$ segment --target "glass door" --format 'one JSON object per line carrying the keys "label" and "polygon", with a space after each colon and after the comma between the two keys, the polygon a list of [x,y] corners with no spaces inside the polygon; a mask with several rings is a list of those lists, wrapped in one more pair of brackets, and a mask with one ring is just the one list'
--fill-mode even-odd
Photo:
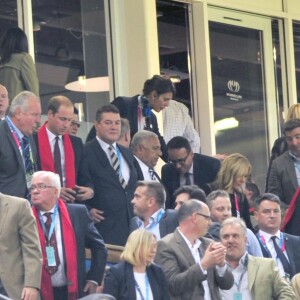
{"label": "glass door", "polygon": [[216,8],[209,8],[209,23],[211,58],[214,106],[214,117],[216,132],[215,136],[217,153],[224,153],[229,154],[238,152],[246,156],[253,166],[253,178],[263,192],[270,145],[278,135],[277,106],[274,65],[272,43],[272,34],[271,19],[233,12]]}

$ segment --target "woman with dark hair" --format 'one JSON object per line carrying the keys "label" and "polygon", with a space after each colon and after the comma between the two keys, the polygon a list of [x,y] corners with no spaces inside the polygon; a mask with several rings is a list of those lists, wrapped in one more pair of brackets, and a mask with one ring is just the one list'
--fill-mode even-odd
{"label": "woman with dark hair", "polygon": [[169,298],[166,280],[165,276],[161,268],[153,262],[156,252],[156,238],[154,234],[144,229],[137,229],[130,234],[121,257],[122,262],[115,265],[110,268],[107,273],[104,280],[104,287],[103,292],[112,295],[119,300],[143,300],[147,299],[152,300],[168,300]]}
{"label": "woman with dark hair", "polygon": [[7,88],[9,97],[12,100],[16,95],[25,90],[31,91],[39,97],[39,84],[34,63],[32,58],[28,52],[28,43],[26,35],[20,28],[10,28],[4,33],[0,46],[0,83]]}

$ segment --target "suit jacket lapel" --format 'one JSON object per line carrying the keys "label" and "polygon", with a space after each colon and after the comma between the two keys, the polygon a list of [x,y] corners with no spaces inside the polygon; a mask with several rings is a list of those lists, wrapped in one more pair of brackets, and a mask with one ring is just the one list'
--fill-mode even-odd
{"label": "suit jacket lapel", "polygon": [[167,224],[166,220],[167,212],[165,212],[160,222],[159,221],[159,225],[160,237],[161,237],[165,236],[167,233]]}
{"label": "suit jacket lapel", "polygon": [[292,276],[297,273],[296,271],[295,264],[293,262],[295,261],[293,247],[289,242],[289,240],[288,235],[287,237],[285,233],[283,233],[287,256],[290,263],[291,269],[292,274],[289,274]]}
{"label": "suit jacket lapel", "polygon": [[8,211],[8,203],[3,194],[0,193],[0,236],[3,229],[4,224]]}
{"label": "suit jacket lapel", "polygon": [[289,174],[290,179],[295,190],[297,190],[298,186],[296,174],[295,168],[293,160],[293,159],[290,155],[288,150],[284,155],[288,156],[290,158],[288,159],[287,160],[287,164],[285,164],[284,168],[286,168],[286,173]]}
{"label": "suit jacket lapel", "polygon": [[248,281],[249,291],[251,291],[254,283],[257,272],[258,266],[257,261],[252,256],[248,255]]}

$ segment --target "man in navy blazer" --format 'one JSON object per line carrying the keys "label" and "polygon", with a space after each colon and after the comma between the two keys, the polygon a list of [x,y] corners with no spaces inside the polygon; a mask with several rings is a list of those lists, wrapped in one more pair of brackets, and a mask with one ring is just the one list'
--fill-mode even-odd
{"label": "man in navy blazer", "polygon": [[179,223],[178,222],[177,211],[168,209],[166,211],[164,208],[166,198],[166,194],[163,186],[161,183],[154,181],[139,181],[132,201],[134,212],[136,216],[131,220],[130,227],[130,232],[139,228],[144,228],[152,232],[156,235],[157,240],[161,239],[166,235],[173,232],[177,227]]}
{"label": "man in navy blazer", "polygon": [[194,154],[187,139],[178,135],[170,140],[167,145],[167,149],[169,162],[162,167],[162,181],[166,188],[168,195],[168,199],[166,205],[167,208],[174,208],[174,199],[173,195],[175,191],[179,186],[194,184],[203,189],[207,195],[211,190],[209,183],[214,181],[220,168],[220,161],[212,157],[196,153]]}
{"label": "man in navy blazer", "polygon": [[26,172],[25,164],[24,151],[22,139],[24,137],[28,137],[29,141],[29,145],[30,159],[32,163],[34,172],[36,165],[37,150],[32,135],[34,128],[40,120],[41,110],[40,100],[31,92],[24,91],[14,98],[9,108],[7,117],[0,122],[0,191],[5,194],[19,197],[26,198],[28,194],[28,187],[30,183],[32,172]]}
{"label": "man in navy blazer", "polygon": [[[281,214],[280,201],[277,195],[269,193],[265,193],[256,200],[256,207],[255,216],[259,229],[257,235],[264,257],[269,257],[275,260],[282,276],[291,279],[295,274],[300,272],[300,255],[299,251],[300,245],[300,237],[281,232],[280,230],[281,218]],[[285,266],[277,254],[272,239],[273,236],[275,236],[280,249],[288,261],[288,265]]]}
{"label": "man in navy blazer", "polygon": [[[98,136],[84,146],[84,154],[87,160],[89,172],[91,176],[95,191],[94,198],[84,202],[89,208],[96,227],[103,237],[106,244],[125,245],[129,232],[129,224],[133,214],[131,202],[136,187],[137,179],[137,175],[134,166],[134,158],[130,150],[116,143],[119,137],[121,125],[119,110],[113,105],[109,104],[104,106],[97,111],[95,127]],[[111,150],[117,158],[112,159],[111,154]],[[118,170],[114,169],[113,164],[118,165]]]}

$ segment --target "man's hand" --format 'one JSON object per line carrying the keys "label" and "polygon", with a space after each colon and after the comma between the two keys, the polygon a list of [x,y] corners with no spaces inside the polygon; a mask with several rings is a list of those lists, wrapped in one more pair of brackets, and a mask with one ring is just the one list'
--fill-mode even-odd
{"label": "man's hand", "polygon": [[61,197],[64,201],[65,202],[71,203],[75,201],[76,193],[76,191],[70,188],[61,187],[63,188],[61,188],[60,199]]}
{"label": "man's hand", "polygon": [[79,186],[75,185],[75,189],[77,193],[76,196],[76,200],[79,201],[84,201],[93,198],[94,194],[93,189],[89,187],[87,187]]}
{"label": "man's hand", "polygon": [[98,285],[91,281],[87,281],[85,286],[84,288],[84,292],[89,293],[87,294],[91,294],[96,293],[97,289],[97,287]]}
{"label": "man's hand", "polygon": [[221,267],[224,266],[225,262],[226,251],[226,247],[221,244],[221,243],[211,242],[205,252],[203,257],[201,261],[201,265],[204,270],[206,270],[210,267],[217,265]]}
{"label": "man's hand", "polygon": [[100,210],[98,210],[94,208],[93,207],[90,211],[90,213],[91,217],[94,222],[94,223],[98,223],[104,220],[105,220],[104,215],[103,217],[104,212]]}
{"label": "man's hand", "polygon": [[38,295],[38,290],[36,288],[30,287],[24,287],[22,291],[21,298],[23,300],[36,300]]}

